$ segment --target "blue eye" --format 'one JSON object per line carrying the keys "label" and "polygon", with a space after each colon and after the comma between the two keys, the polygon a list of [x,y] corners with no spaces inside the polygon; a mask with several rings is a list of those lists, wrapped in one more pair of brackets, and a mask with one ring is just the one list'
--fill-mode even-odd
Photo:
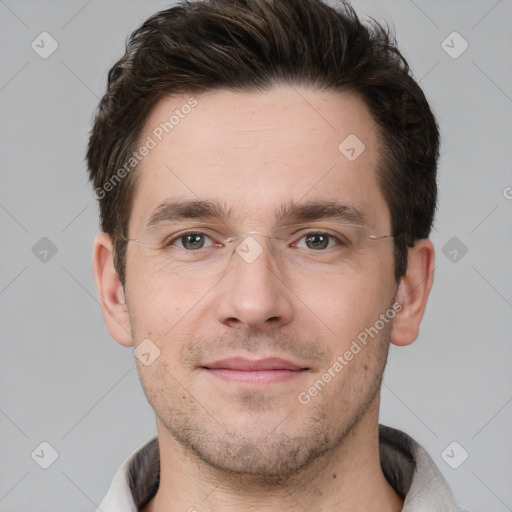
{"label": "blue eye", "polygon": [[211,238],[203,233],[199,232],[187,232],[183,233],[169,241],[166,245],[175,245],[182,249],[191,250],[196,250],[211,246],[212,242]]}
{"label": "blue eye", "polygon": [[329,245],[329,236],[325,234],[317,233],[319,234],[313,234],[305,237],[305,242],[308,248],[316,250],[326,249]]}
{"label": "blue eye", "polygon": [[336,237],[328,233],[322,232],[311,232],[301,237],[297,243],[295,244],[297,247],[306,248],[319,251],[330,248],[336,245],[340,245],[340,240]]}

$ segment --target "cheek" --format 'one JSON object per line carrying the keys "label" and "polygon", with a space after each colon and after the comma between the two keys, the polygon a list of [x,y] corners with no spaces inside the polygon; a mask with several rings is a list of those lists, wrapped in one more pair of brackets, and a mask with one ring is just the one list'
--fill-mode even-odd
{"label": "cheek", "polygon": [[331,339],[336,348],[340,348],[344,346],[357,336],[360,332],[374,324],[381,314],[385,313],[390,306],[393,295],[393,279],[392,266],[385,261],[380,264],[376,262],[365,265],[364,270],[353,268],[346,272],[334,273],[316,279],[296,280],[294,291],[298,299],[296,306],[304,312],[298,316],[305,327],[315,325]]}
{"label": "cheek", "polygon": [[166,400],[168,403],[168,398],[173,398],[178,396],[179,391],[176,379],[171,377],[173,374],[173,369],[167,367],[166,361],[166,357],[162,355],[149,366],[145,366],[137,361],[137,368],[140,381],[145,395],[148,401],[155,411],[161,412]]}
{"label": "cheek", "polygon": [[184,276],[175,275],[169,272],[163,272],[157,268],[152,269],[150,265],[141,261],[133,260],[127,267],[126,292],[130,315],[138,330],[147,334],[150,330],[155,337],[163,336],[179,324],[183,318],[193,313],[199,306],[201,297],[206,295],[209,288],[207,283],[200,279],[189,280]]}

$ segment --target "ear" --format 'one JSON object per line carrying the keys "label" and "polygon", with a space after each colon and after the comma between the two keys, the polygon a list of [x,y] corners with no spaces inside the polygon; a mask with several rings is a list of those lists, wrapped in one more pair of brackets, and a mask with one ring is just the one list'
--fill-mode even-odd
{"label": "ear", "polygon": [[103,316],[108,330],[111,336],[120,344],[126,346],[133,346],[133,341],[127,307],[125,303],[125,294],[118,274],[114,267],[113,256],[113,243],[111,237],[106,233],[102,232],[97,235],[94,242],[93,253],[93,264],[94,276],[99,296]]}
{"label": "ear", "polygon": [[402,278],[398,289],[396,301],[403,307],[395,316],[391,333],[391,343],[400,346],[408,345],[415,341],[419,333],[419,327],[425,311],[434,276],[435,252],[432,242],[428,239],[420,239],[408,252],[407,272]]}

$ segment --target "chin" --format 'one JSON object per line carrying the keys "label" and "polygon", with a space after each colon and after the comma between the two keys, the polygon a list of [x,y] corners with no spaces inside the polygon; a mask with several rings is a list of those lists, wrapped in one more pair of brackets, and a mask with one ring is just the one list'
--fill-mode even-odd
{"label": "chin", "polygon": [[332,449],[329,439],[324,437],[320,439],[299,437],[295,438],[289,436],[281,435],[259,440],[249,440],[245,437],[238,439],[226,439],[215,444],[188,446],[198,458],[209,466],[223,472],[258,480],[271,482],[281,481],[299,473],[310,465],[313,461]]}

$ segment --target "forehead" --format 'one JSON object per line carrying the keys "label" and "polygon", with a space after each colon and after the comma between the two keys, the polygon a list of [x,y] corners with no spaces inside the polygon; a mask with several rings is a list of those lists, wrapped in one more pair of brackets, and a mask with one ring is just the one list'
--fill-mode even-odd
{"label": "forehead", "polygon": [[377,181],[377,170],[380,160],[378,130],[366,106],[356,95],[291,86],[279,86],[264,92],[239,92],[220,90],[197,96],[174,96],[161,100],[152,111],[139,138],[139,146],[151,147],[142,158],[137,169],[138,176],[130,225],[140,227],[160,204],[169,199],[219,201],[227,205],[235,220],[253,226],[269,221],[270,216],[284,204],[316,201],[338,202],[362,210],[375,225],[389,226],[389,214]]}

